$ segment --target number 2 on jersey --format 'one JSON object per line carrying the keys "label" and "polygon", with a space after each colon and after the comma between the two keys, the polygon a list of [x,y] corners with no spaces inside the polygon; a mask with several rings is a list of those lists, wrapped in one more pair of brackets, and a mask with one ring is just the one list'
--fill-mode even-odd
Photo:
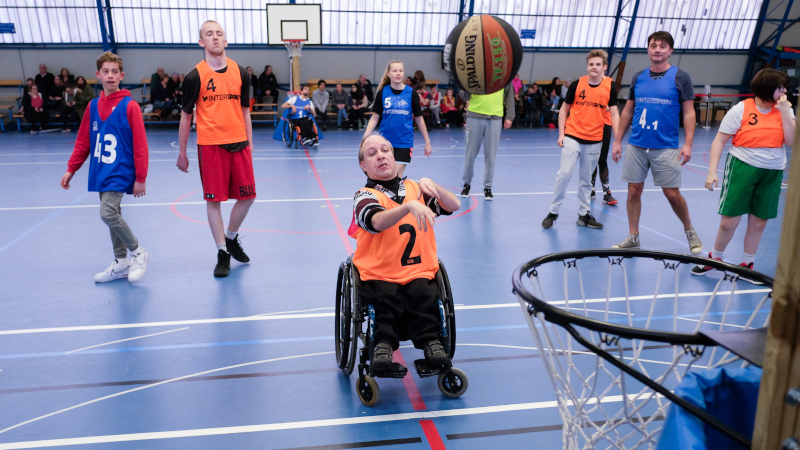
{"label": "number 2 on jersey", "polygon": [[[646,114],[647,108],[643,109],[639,120],[639,125],[644,129],[651,129],[651,127],[647,125],[646,116]],[[652,123],[652,128],[653,130],[657,130],[658,122],[657,120]]]}
{"label": "number 2 on jersey", "polygon": [[421,263],[421,256],[416,256],[412,257],[411,253],[415,244],[416,238],[416,231],[413,225],[407,224],[402,224],[399,228],[400,235],[406,233],[410,234],[409,240],[401,257],[401,266],[406,266],[413,265]]}

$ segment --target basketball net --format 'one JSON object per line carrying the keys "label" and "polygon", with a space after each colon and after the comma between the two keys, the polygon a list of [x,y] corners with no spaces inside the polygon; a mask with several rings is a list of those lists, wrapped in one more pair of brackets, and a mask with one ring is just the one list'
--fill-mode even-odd
{"label": "basketball net", "polygon": [[[719,347],[673,344],[637,338],[629,339],[571,324],[568,328],[549,322],[545,313],[534,310],[517,292],[522,307],[555,391],[559,410],[563,420],[563,448],[570,450],[597,448],[632,449],[656,448],[670,401],[609,362],[610,358],[671,390],[692,370],[743,364],[737,356]],[[646,258],[609,258],[605,261],[601,258],[570,259],[536,267],[521,280],[532,295],[573,314],[606,323],[644,330],[693,334],[705,330],[724,330],[757,328],[767,323],[772,290],[764,285],[759,290],[738,279],[736,274],[714,271],[719,280],[710,292],[680,292],[680,287],[692,284],[681,281],[683,277],[691,277],[686,264]],[[552,281],[558,276],[559,264],[563,262],[563,290],[560,294]],[[586,343],[597,347],[607,358],[586,349]],[[635,294],[629,282],[631,276],[637,280]],[[743,307],[741,301],[745,294],[752,302]],[[588,286],[584,285],[584,274],[592,276]]]}
{"label": "basketball net", "polygon": [[290,67],[290,80],[292,91],[300,91],[300,74],[299,63],[301,56],[301,52],[304,42],[303,40],[284,40],[284,44],[289,54],[289,58],[291,62]]}

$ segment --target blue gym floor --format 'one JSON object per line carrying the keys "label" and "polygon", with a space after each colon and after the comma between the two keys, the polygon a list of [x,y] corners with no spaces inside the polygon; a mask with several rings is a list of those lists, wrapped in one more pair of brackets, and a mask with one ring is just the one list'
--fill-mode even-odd
{"label": "blue gym floor", "polygon": [[[621,203],[612,207],[594,199],[592,213],[606,228],[594,230],[577,226],[576,176],[554,229],[542,230],[560,157],[556,129],[514,129],[503,131],[493,185],[495,199],[488,203],[482,196],[483,155],[477,158],[472,197],[463,200],[460,212],[436,223],[439,256],[448,269],[456,306],[458,339],[454,364],[469,377],[469,390],[457,400],[442,397],[434,378],[378,379],[382,397],[375,407],[364,407],[355,393],[356,373],[347,378],[337,369],[334,354],[334,294],[338,267],[356,245],[345,233],[352,216],[352,196],[366,181],[356,161],[361,132],[329,130],[317,150],[290,149],[272,138],[272,127],[255,127],[254,160],[258,197],[240,233],[251,264],[232,263],[231,276],[220,280],[212,276],[217,254],[208,227],[194,150],[189,175],[176,169],[178,128],[149,127],[150,167],[145,198],[125,197],[122,213],[151,257],[145,277],[134,285],[125,280],[96,285],[92,277],[114,260],[107,228],[99,218],[97,193],[86,193],[87,165],[77,173],[68,192],[59,187],[76,134],[11,132],[0,134],[0,280],[0,449],[58,446],[111,449],[420,448],[561,448],[561,424],[552,387],[511,286],[511,274],[518,265],[541,255],[565,250],[609,247],[626,237],[625,185],[619,180],[622,166],[609,160],[613,192]],[[716,209],[719,193],[704,190],[709,147],[717,130],[697,129],[692,161],[683,168],[683,193],[707,254],[713,243],[719,221]],[[463,129],[431,130],[433,156],[423,157],[420,147],[405,174],[413,178],[428,177],[454,191],[460,191],[464,148]],[[642,248],[689,253],[683,229],[660,190],[648,179],[643,199],[641,236]],[[775,271],[784,205],[782,196],[779,219],[770,221],[755,261],[756,269],[772,276]],[[725,254],[727,260],[739,264],[745,219]],[[711,291],[719,278],[711,274],[691,281],[691,289]],[[407,343],[400,354],[409,365],[422,354]],[[650,277],[628,280],[641,292],[654,289]],[[553,278],[554,290],[562,283],[560,276]]]}

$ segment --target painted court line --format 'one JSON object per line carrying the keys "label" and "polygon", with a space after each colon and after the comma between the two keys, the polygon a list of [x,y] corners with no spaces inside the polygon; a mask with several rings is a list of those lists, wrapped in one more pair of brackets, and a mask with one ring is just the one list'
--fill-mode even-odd
{"label": "painted court line", "polygon": [[66,354],[71,354],[85,350],[91,349],[113,344],[145,338],[174,332],[188,329],[188,327],[172,330],[141,336],[124,339],[100,344],[66,352]]}
{"label": "painted court line", "polygon": [[[0,335],[12,335],[59,332],[109,330],[166,326],[196,325],[205,324],[230,323],[256,321],[325,318],[335,317],[335,313],[312,313],[310,314],[292,314],[265,316],[254,316],[170,321],[120,324],[73,326],[8,330],[0,330]],[[505,308],[519,308],[519,303],[509,303],[461,306],[454,310],[475,310]],[[625,301],[625,297],[614,297],[609,299],[601,298],[587,299],[585,303],[599,303],[608,301],[615,302]],[[763,288],[762,289],[736,290],[735,294],[767,293],[772,290]],[[698,293],[679,293],[677,297],[696,297],[709,295],[713,292],[702,292]],[[642,296],[631,296],[627,298],[634,301],[639,300],[653,299],[652,294]],[[675,294],[659,294],[657,298],[666,298],[675,297]],[[718,291],[717,295],[729,295],[732,291]],[[564,301],[548,302],[553,305],[564,305]]]}
{"label": "painted court line", "polygon": [[[556,401],[537,402],[446,410],[428,411],[360,417],[315,420],[269,424],[181,430],[113,435],[97,436],[31,441],[15,442],[0,444],[0,450],[22,449],[55,446],[66,446],[96,444],[193,437],[214,436],[273,431],[306,429],[336,426],[343,426],[413,420],[430,420],[438,418],[463,416],[554,408],[558,406]],[[614,403],[623,401],[623,396],[609,396],[602,399],[601,403]],[[589,399],[586,404],[593,404],[597,403],[595,399]]]}

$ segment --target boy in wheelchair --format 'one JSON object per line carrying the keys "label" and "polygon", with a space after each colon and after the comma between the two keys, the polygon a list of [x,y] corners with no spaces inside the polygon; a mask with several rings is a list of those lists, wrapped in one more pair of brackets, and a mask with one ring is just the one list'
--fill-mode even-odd
{"label": "boy in wheelchair", "polygon": [[359,164],[368,178],[366,186],[355,194],[353,219],[348,234],[357,240],[357,248],[353,257],[353,263],[359,271],[361,279],[358,295],[375,308],[375,346],[372,361],[373,368],[378,371],[391,369],[393,365],[393,351],[399,347],[400,335],[409,336],[415,347],[424,351],[425,358],[431,365],[440,366],[449,364],[449,358],[439,338],[439,313],[436,301],[437,287],[435,276],[439,266],[433,224],[438,215],[449,215],[460,208],[460,201],[455,195],[439,186],[427,177],[417,182],[398,177],[392,145],[380,135],[371,135],[362,141],[359,151]]}
{"label": "boy in wheelchair", "polygon": [[284,109],[291,109],[290,119],[292,124],[298,132],[298,138],[303,145],[317,147],[318,143],[318,138],[317,129],[314,121],[311,116],[316,117],[316,111],[309,97],[311,87],[307,85],[302,88],[301,94],[290,98],[281,106]]}

